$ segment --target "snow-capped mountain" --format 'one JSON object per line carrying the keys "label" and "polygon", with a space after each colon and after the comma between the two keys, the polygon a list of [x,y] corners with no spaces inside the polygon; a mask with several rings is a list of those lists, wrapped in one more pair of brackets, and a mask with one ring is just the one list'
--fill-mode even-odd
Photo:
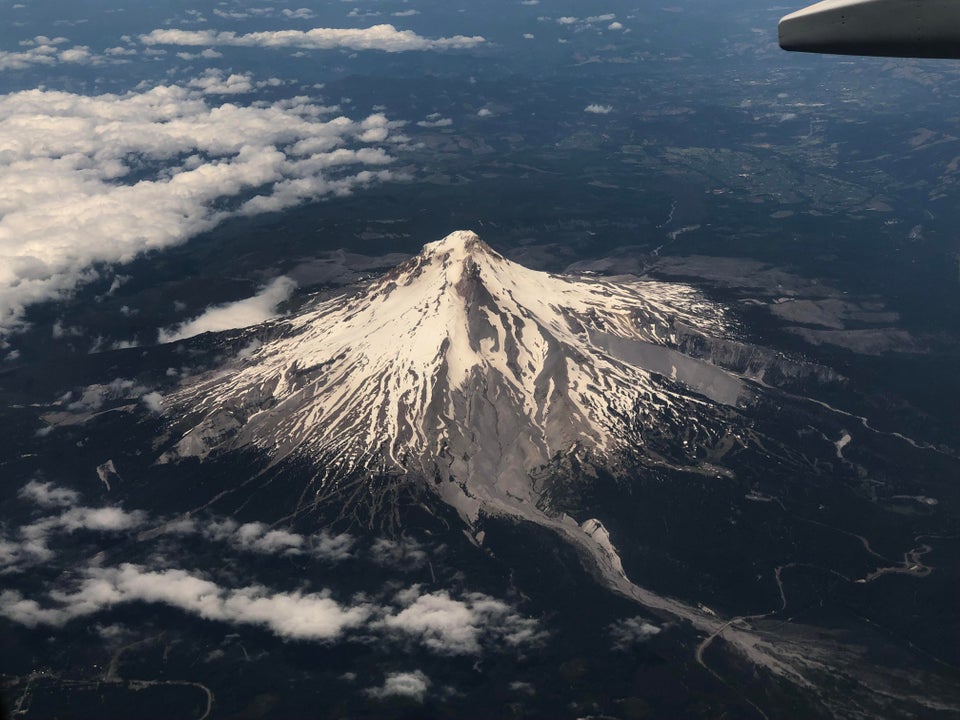
{"label": "snow-capped mountain", "polygon": [[601,466],[614,471],[664,465],[716,475],[726,471],[712,464],[741,439],[737,407],[755,396],[743,377],[760,377],[750,352],[744,376],[679,351],[683,347],[717,347],[719,355],[750,347],[724,340],[731,327],[723,309],[688,286],[626,277],[568,276],[533,271],[503,258],[472,232],[459,231],[428,245],[416,256],[367,285],[254,331],[259,337],[229,368],[187,383],[164,401],[182,435],[168,444],[162,463],[247,448],[263,452],[275,464],[288,460],[311,466],[297,511],[322,502],[368,503],[372,513],[390,514],[391,483],[414,483],[457,510],[475,542],[484,543],[483,515],[498,515],[529,521],[549,529],[573,545],[600,582],[656,613],[689,622],[710,641],[719,634],[747,660],[803,684],[806,671],[818,668],[789,647],[781,650],[745,625],[725,621],[710,610],[652,592],[628,579],[612,536],[599,518],[573,518],[551,500],[552,485],[576,492],[583,475]]}
{"label": "snow-capped mountain", "polygon": [[698,408],[736,403],[743,387],[736,376],[670,349],[679,326],[709,335],[723,334],[727,325],[723,310],[686,285],[636,280],[554,275],[525,268],[498,255],[473,232],[460,231],[424,246],[421,253],[352,295],[329,300],[302,314],[280,322],[279,336],[262,344],[239,365],[186,387],[167,402],[195,421],[166,459],[247,446],[262,449],[274,459],[305,458],[326,467],[329,480],[359,471],[374,474],[400,473],[436,481],[433,485],[470,522],[481,509],[515,512],[518,506],[536,506],[540,493],[530,478],[530,471],[573,449],[613,461],[620,451],[640,447],[647,430],[697,434]]}

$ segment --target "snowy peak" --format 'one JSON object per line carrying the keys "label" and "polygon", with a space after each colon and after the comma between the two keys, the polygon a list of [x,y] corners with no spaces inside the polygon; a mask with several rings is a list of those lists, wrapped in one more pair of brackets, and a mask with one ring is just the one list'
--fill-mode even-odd
{"label": "snowy peak", "polygon": [[609,457],[636,444],[644,423],[687,423],[687,403],[705,400],[683,386],[708,394],[718,386],[736,401],[737,383],[718,369],[683,356],[670,348],[675,321],[713,335],[725,330],[724,312],[687,286],[638,280],[618,281],[556,275],[530,270],[497,254],[473,232],[459,231],[424,246],[422,252],[350,297],[333,299],[283,322],[282,336],[265,343],[238,367],[185,387],[172,401],[195,421],[170,456],[196,455],[243,446],[257,446],[278,460],[295,456],[322,465],[331,477],[358,473],[400,473],[441,480],[440,494],[450,491],[443,481],[453,481],[460,498],[478,506],[499,507],[538,501],[529,472],[576,447]]}
{"label": "snowy peak", "polygon": [[497,269],[504,270],[509,263],[471,231],[455,231],[441,240],[424,245],[420,253],[379,280],[371,288],[370,297],[375,300],[389,300],[397,288],[411,288],[410,292],[397,293],[407,295],[420,294],[422,300],[435,299],[446,292],[459,296],[459,303],[476,301],[480,286],[497,281]]}
{"label": "snowy peak", "polygon": [[470,260],[483,259],[487,258],[500,261],[505,259],[485,243],[475,232],[467,230],[453,231],[441,240],[425,244],[419,256],[432,262],[440,262],[444,264],[462,264]]}
{"label": "snowy peak", "polygon": [[394,270],[384,278],[388,283],[390,279],[404,278],[407,282],[426,273],[441,276],[453,286],[462,278],[479,273],[481,267],[507,263],[505,259],[471,231],[455,231],[441,240],[425,244],[419,254]]}

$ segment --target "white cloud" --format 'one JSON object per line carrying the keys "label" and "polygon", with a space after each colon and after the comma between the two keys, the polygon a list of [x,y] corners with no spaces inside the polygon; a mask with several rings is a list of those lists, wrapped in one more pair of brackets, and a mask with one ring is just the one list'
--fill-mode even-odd
{"label": "white cloud", "polygon": [[107,625],[95,625],[93,629],[100,638],[108,644],[117,647],[128,644],[131,638],[137,634],[134,631],[118,623]]}
{"label": "white cloud", "polygon": [[[47,591],[42,603],[15,590],[0,592],[0,616],[30,627],[39,625],[62,626],[77,618],[86,617],[116,606],[134,602],[162,603],[211,621],[260,626],[283,638],[324,641],[335,640],[351,632],[360,638],[383,637],[420,644],[432,652],[444,655],[475,655],[487,650],[511,649],[537,644],[545,637],[536,620],[523,617],[511,605],[481,593],[468,593],[458,600],[445,591],[423,594],[417,585],[397,593],[391,603],[381,605],[360,594],[347,604],[336,601],[329,592],[275,591],[258,583],[238,588],[225,587],[203,575],[179,569],[150,569],[132,563],[109,567],[92,564],[79,571],[75,581],[65,589]],[[0,538],[0,562],[9,556],[16,560],[20,551]],[[254,543],[270,537],[259,527],[249,531]]]}
{"label": "white cloud", "polygon": [[165,525],[165,532],[169,534],[185,534],[199,531],[209,540],[227,542],[238,550],[270,555],[311,555],[318,559],[330,562],[340,562],[351,558],[355,539],[347,533],[332,534],[325,529],[313,535],[307,536],[281,529],[272,529],[262,521],[240,524],[229,517],[200,525],[195,519],[185,523],[182,519]]}
{"label": "white cloud", "polygon": [[84,332],[81,328],[69,326],[64,326],[62,320],[58,319],[52,327],[51,331],[52,337],[56,339],[64,337],[78,337],[83,336]]}
{"label": "white cloud", "polygon": [[141,526],[146,520],[146,513],[136,510],[128,512],[116,507],[91,508],[85,507],[76,507],[66,510],[60,517],[53,520],[54,526],[69,532],[81,530],[108,532],[117,532],[131,529]]}
{"label": "white cloud", "polygon": [[530,683],[521,681],[514,681],[509,684],[509,687],[512,691],[532,696],[536,695],[536,689]]}
{"label": "white cloud", "polygon": [[205,95],[217,94],[223,95],[252,93],[255,88],[251,73],[243,74],[235,73],[227,75],[220,69],[210,68],[202,75],[189,81],[189,87],[198,89]]}
{"label": "white cloud", "polygon": [[422,567],[427,563],[428,557],[420,544],[412,538],[403,537],[397,540],[385,538],[380,538],[373,543],[370,550],[372,560],[379,565],[399,570],[410,571]]}
{"label": "white cloud", "polygon": [[54,606],[44,608],[34,600],[25,598],[17,591],[0,591],[0,615],[27,626],[46,625],[61,626],[73,619],[90,615],[113,606],[134,602],[163,603],[209,620],[261,626],[284,638],[311,640],[331,640],[340,636],[348,629],[362,624],[370,615],[372,609],[362,604],[352,607],[343,606],[331,598],[327,592],[305,593],[299,591],[272,593],[268,588],[258,585],[235,588],[226,588],[200,576],[177,569],[151,571],[135,564],[124,564],[118,567],[87,567],[75,592],[54,591],[48,594]]}
{"label": "white cloud", "polygon": [[79,493],[68,488],[55,486],[52,482],[42,482],[31,480],[17,492],[19,497],[30,501],[43,507],[68,507],[76,504],[79,499]]}
{"label": "white cloud", "polygon": [[[201,76],[188,81],[187,86],[198,90],[205,95],[245,95],[261,88],[268,87],[279,87],[284,81],[277,78],[270,78],[266,80],[254,81],[252,73],[232,73],[228,75],[224,72],[216,68],[209,68]],[[204,50],[201,56],[208,51]],[[185,53],[176,53],[180,56]]]}
{"label": "white cloud", "polygon": [[87,46],[74,46],[70,48],[60,48],[69,41],[64,37],[51,38],[44,36],[37,36],[31,40],[20,42],[25,50],[13,52],[9,51],[0,51],[0,71],[21,70],[37,65],[52,66],[59,63],[78,64],[98,64],[103,62],[103,58],[93,54]]}
{"label": "white cloud", "polygon": [[590,104],[584,108],[584,112],[595,114],[609,114],[613,109],[612,105]]}
{"label": "white cloud", "polygon": [[162,530],[164,534],[181,535],[191,535],[198,532],[198,523],[194,518],[187,515],[183,515],[164,524]]}
{"label": "white cloud", "polygon": [[449,118],[442,118],[441,118],[418,121],[416,124],[420,127],[427,128],[435,128],[448,127],[453,125],[453,120]]}
{"label": "white cloud", "polygon": [[613,648],[617,650],[626,651],[634,646],[645,642],[662,631],[662,628],[652,624],[642,617],[637,616],[619,621],[609,626],[608,630],[614,641]]}
{"label": "white cloud", "polygon": [[[345,605],[333,599],[328,591],[310,592],[303,590],[279,592],[258,584],[236,588],[224,587],[204,575],[172,568],[152,569],[131,563],[104,568],[95,561],[77,573],[75,582],[65,589],[49,590],[39,602],[13,589],[0,593],[0,616],[31,627],[39,625],[61,626],[77,618],[89,616],[118,605],[135,602],[163,603],[208,620],[261,626],[281,637],[308,640],[334,640],[353,630],[361,637],[379,636],[417,644],[442,655],[478,654],[488,649],[518,648],[538,643],[545,636],[536,620],[522,616],[512,605],[481,593],[467,593],[455,598],[447,591],[424,593],[418,584],[392,594],[389,601],[375,602],[361,595]],[[92,532],[117,533],[150,525],[147,513],[114,507],[65,506],[78,500],[77,494],[49,483],[30,482],[20,490],[21,497],[45,505],[67,507],[59,515],[48,516],[21,528],[16,539],[0,536],[0,573],[16,572],[26,566],[51,560],[55,553],[47,546],[57,533]],[[324,530],[309,536],[255,522],[241,524],[229,518],[204,523],[185,515],[164,525],[165,535],[200,535],[208,540],[226,542],[236,549],[266,555],[308,556],[335,562],[353,557],[354,538],[346,533],[336,535]],[[424,565],[427,553],[414,540],[384,540],[376,545],[373,559],[399,568]]]}
{"label": "white cloud", "polygon": [[314,556],[330,562],[338,562],[346,560],[352,557],[352,549],[355,543],[354,538],[347,533],[331,534],[325,529],[310,538],[311,551]]}
{"label": "white cloud", "polygon": [[110,533],[123,532],[142,526],[147,521],[147,514],[141,511],[126,511],[118,507],[93,508],[80,506],[69,507],[80,498],[74,491],[53,486],[49,483],[39,483],[32,481],[20,490],[19,495],[44,507],[67,507],[60,515],[44,517],[18,529],[16,538],[0,537],[0,572],[16,572],[26,566],[50,561],[55,555],[48,545],[56,534],[83,531]]}
{"label": "white cloud", "polygon": [[[553,19],[557,24],[568,26],[576,26],[575,30],[579,32],[598,23],[607,23],[616,20],[616,15],[612,13],[603,14],[581,18],[570,16],[564,16]],[[549,22],[551,17],[539,16],[538,21],[545,22]],[[610,27],[610,29],[621,29],[618,27]],[[618,22],[613,24],[619,26]]]}
{"label": "white cloud", "polygon": [[307,8],[300,8],[293,10],[286,8],[282,10],[282,14],[286,17],[292,19],[309,19],[315,16],[313,11]]}
{"label": "white cloud", "polygon": [[104,55],[112,57],[120,57],[137,55],[137,49],[121,46],[114,46],[104,50]]}
{"label": "white cloud", "polygon": [[231,541],[240,525],[234,520],[230,518],[223,519],[215,520],[205,525],[202,531],[207,538],[218,541]]}
{"label": "white cloud", "polygon": [[[44,562],[54,557],[48,546],[49,542],[56,533],[83,530],[101,532],[120,532],[144,526],[148,521],[148,515],[141,511],[125,511],[117,507],[75,507],[81,496],[76,491],[47,482],[32,480],[19,490],[18,497],[44,508],[66,508],[60,515],[44,517],[18,529],[18,540],[0,537],[0,568],[28,562]],[[335,534],[324,529],[312,535],[303,535],[283,529],[274,529],[262,522],[240,524],[229,518],[203,523],[192,517],[184,516],[163,524],[163,533],[167,535],[190,535],[199,533],[208,540],[228,543],[238,550],[267,555],[304,555],[335,564],[352,558],[356,539],[348,533]]]}
{"label": "white cloud", "polygon": [[412,672],[398,672],[388,674],[382,687],[369,688],[364,692],[371,697],[379,699],[391,697],[403,697],[422,702],[431,684],[429,679],[420,669]]}
{"label": "white cloud", "polygon": [[396,599],[407,606],[398,612],[386,616],[381,622],[384,628],[415,640],[434,652],[453,655],[479,653],[484,642],[501,643],[514,646],[535,642],[542,637],[535,621],[521,616],[512,607],[500,600],[478,593],[467,594],[463,600],[454,599],[445,591],[419,595],[419,587],[415,586],[409,590],[399,594]]}
{"label": "white cloud", "polygon": [[419,15],[421,11],[414,9],[407,9],[409,10],[397,11],[393,12],[391,16],[398,17],[407,17]]}
{"label": "white cloud", "polygon": [[217,332],[254,325],[276,317],[276,309],[278,305],[289,298],[297,285],[294,281],[284,276],[280,276],[272,281],[253,297],[230,303],[212,306],[196,317],[173,328],[161,329],[158,334],[158,340],[162,343],[174,342],[208,332]]}
{"label": "white cloud", "polygon": [[266,524],[259,522],[252,522],[240,526],[235,533],[236,541],[242,547],[262,554],[299,554],[304,543],[303,536],[284,530],[271,530]]}
{"label": "white cloud", "polygon": [[493,114],[491,110],[487,108],[481,108],[477,113],[477,117],[488,117]]}
{"label": "white cloud", "polygon": [[[97,411],[109,400],[114,400],[140,398],[149,392],[147,388],[130,379],[116,378],[109,383],[86,386],[81,394],[80,398],[67,404],[66,409],[71,412],[80,413],[85,413]],[[63,398],[61,402],[67,402],[72,396],[72,392]]]}
{"label": "white cloud", "polygon": [[366,28],[315,28],[307,31],[291,30],[265,31],[239,35],[233,32],[208,30],[194,31],[175,29],[157,29],[139,37],[145,45],[222,46],[315,49],[319,50],[341,48],[353,50],[378,50],[388,52],[459,49],[473,48],[485,42],[483,37],[458,35],[453,37],[432,39],[421,36],[411,30],[400,30],[389,24],[381,24]]}
{"label": "white cloud", "polygon": [[223,54],[211,48],[207,48],[198,53],[179,52],[175,54],[177,57],[184,60],[205,59],[214,59],[223,57]]}
{"label": "white cloud", "polygon": [[415,637],[429,648],[453,654],[466,654],[479,652],[479,629],[474,623],[474,614],[467,604],[454,600],[445,592],[439,592],[418,597],[411,605],[398,613],[385,619],[384,623],[388,628],[400,630]]}
{"label": "white cloud", "polygon": [[608,26],[608,29],[611,30],[617,31],[618,30],[622,30],[624,27],[621,22],[615,21]]}
{"label": "white cloud", "polygon": [[85,46],[77,46],[61,51],[57,57],[61,62],[83,64],[92,62],[95,59],[89,48]]}
{"label": "white cloud", "polygon": [[250,214],[279,209],[330,194],[347,194],[356,188],[395,177],[389,171],[361,169],[386,165],[393,160],[381,147],[348,148],[344,145],[385,141],[396,124],[378,114],[358,123],[341,116],[325,122],[321,118],[328,110],[301,98],[271,104],[210,106],[198,91],[188,87],[162,86],[138,92],[90,97],[64,92],[33,90],[0,96],[0,333],[17,328],[28,305],[66,296],[79,286],[100,276],[94,265],[127,262],[145,252],[179,244],[239,212]]}
{"label": "white cloud", "polygon": [[259,9],[253,8],[247,11],[227,11],[217,8],[211,12],[219,17],[232,20],[240,20],[249,18],[253,15],[263,15],[263,12],[258,12]]}
{"label": "white cloud", "polygon": [[142,395],[141,400],[150,411],[158,413],[162,412],[163,408],[163,396],[158,392],[153,392]]}

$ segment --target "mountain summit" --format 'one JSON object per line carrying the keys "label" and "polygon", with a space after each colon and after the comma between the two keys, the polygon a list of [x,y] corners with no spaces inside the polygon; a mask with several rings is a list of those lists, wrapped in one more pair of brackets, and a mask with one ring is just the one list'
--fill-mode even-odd
{"label": "mountain summit", "polygon": [[402,475],[427,479],[470,523],[482,509],[516,513],[518,507],[534,508],[540,498],[529,473],[570,451],[586,451],[607,459],[642,444],[645,424],[659,428],[693,424],[687,405],[737,402],[740,380],[713,366],[669,349],[677,323],[711,335],[725,331],[724,312],[688,286],[639,280],[565,276],[533,271],[502,257],[471,231],[458,231],[424,246],[419,254],[350,296],[331,299],[297,316],[279,321],[280,337],[263,343],[238,366],[184,388],[169,401],[195,421],[166,459],[247,446],[261,449],[277,461],[299,457],[324,467],[329,478],[357,473]]}

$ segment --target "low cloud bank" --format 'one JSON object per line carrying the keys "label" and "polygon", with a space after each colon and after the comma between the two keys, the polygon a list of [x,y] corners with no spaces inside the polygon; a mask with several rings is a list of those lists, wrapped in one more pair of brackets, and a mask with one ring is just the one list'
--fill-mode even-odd
{"label": "low cloud bank", "polygon": [[44,66],[49,67],[63,63],[81,65],[101,64],[105,60],[100,56],[92,53],[89,47],[76,45],[67,48],[68,39],[64,37],[50,38],[46,36],[37,36],[33,39],[21,42],[22,50],[18,51],[0,51],[0,71],[15,71],[22,70],[35,66]]}
{"label": "low cloud bank", "polygon": [[[70,589],[49,591],[42,603],[15,590],[0,591],[0,616],[29,627],[43,626],[60,627],[75,619],[90,616],[122,604],[140,602],[164,604],[210,621],[259,626],[282,638],[309,641],[332,641],[352,634],[358,638],[387,638],[402,642],[412,642],[440,655],[477,655],[489,650],[514,649],[539,643],[545,636],[536,620],[522,616],[510,604],[480,593],[469,593],[458,599],[443,590],[424,594],[417,584],[399,593],[389,603],[376,603],[363,594],[345,602],[335,600],[330,591],[276,591],[258,583],[236,588],[226,587],[203,575],[175,568],[151,569],[127,562],[117,567],[87,566]],[[389,694],[388,684],[375,691]]]}
{"label": "low cloud bank", "polygon": [[144,45],[168,45],[198,47],[232,46],[237,47],[288,48],[324,50],[341,48],[351,50],[376,50],[393,53],[399,52],[437,50],[459,50],[473,48],[486,42],[482,36],[458,36],[432,39],[421,36],[411,30],[399,30],[391,24],[381,24],[366,28],[315,28],[307,31],[293,30],[266,31],[243,34],[227,31],[166,29],[156,29],[139,37]]}
{"label": "low cloud bank", "polygon": [[249,326],[277,317],[276,309],[279,304],[290,298],[297,284],[286,276],[280,276],[272,281],[253,297],[230,303],[210,307],[200,316],[171,328],[161,329],[158,334],[158,340],[162,343],[174,342],[208,332],[216,332]]}
{"label": "low cloud bank", "polygon": [[516,647],[537,642],[543,637],[536,621],[520,615],[507,603],[480,593],[469,593],[462,599],[454,599],[445,590],[422,594],[418,585],[397,595],[396,600],[406,607],[386,616],[380,623],[387,630],[415,640],[425,647],[441,654],[456,655],[471,655],[480,653],[484,645],[490,644]]}
{"label": "low cloud bank", "polygon": [[42,482],[35,480],[31,480],[17,492],[19,497],[44,507],[68,507],[76,504],[79,499],[79,493],[71,489],[57,486],[50,482]]}
{"label": "low cloud bank", "polygon": [[6,528],[0,528],[0,575],[14,574],[35,565],[52,561],[56,555],[49,545],[54,536],[82,531],[105,533],[122,533],[141,527],[148,519],[147,513],[138,510],[128,511],[116,506],[88,507],[78,505],[80,494],[70,489],[57,486],[52,483],[31,480],[18,493],[19,498],[46,509],[60,508],[60,514],[43,517],[20,527],[8,535]]}
{"label": "low cloud bank", "polygon": [[233,589],[222,587],[211,581],[178,569],[151,571],[135,564],[124,564],[118,567],[89,567],[75,592],[53,592],[49,595],[58,605],[46,608],[14,591],[0,592],[0,613],[14,621],[28,626],[45,625],[60,626],[75,618],[87,616],[116,605],[139,601],[167,604],[205,619],[263,626],[280,637],[315,640],[328,640],[340,636],[346,628],[358,626],[370,615],[371,609],[365,606],[345,607],[330,598],[327,593],[271,593],[267,588],[255,585]]}
{"label": "low cloud bank", "polygon": [[199,533],[209,540],[229,543],[237,550],[269,555],[308,556],[331,563],[341,562],[352,558],[355,538],[348,533],[334,534],[325,529],[311,535],[305,535],[287,530],[273,528],[262,522],[240,524],[229,517],[204,523],[192,519],[172,523],[166,528],[169,534],[188,534]]}
{"label": "low cloud bank", "polygon": [[[208,620],[259,626],[282,638],[324,642],[351,634],[358,639],[380,638],[415,644],[439,655],[478,655],[491,650],[515,649],[539,644],[546,636],[537,620],[524,616],[511,604],[480,592],[453,594],[446,590],[425,591],[418,583],[397,592],[394,585],[379,595],[364,594],[339,602],[329,590],[311,591],[304,589],[280,591],[255,583],[239,587],[224,586],[208,575],[167,566],[155,567],[129,563],[106,567],[95,560],[73,572],[67,584],[29,598],[14,588],[0,592],[0,616],[22,625],[60,627],[75,619],[91,616],[122,604],[137,602],[164,604]],[[54,560],[56,555],[47,545],[54,535],[80,532],[120,533],[157,525],[146,512],[111,506],[94,508],[78,505],[79,493],[47,482],[32,481],[21,487],[19,498],[41,508],[60,508],[59,514],[47,516],[19,528],[13,540],[0,533],[0,573],[10,575],[29,566]],[[187,516],[166,523],[159,533],[166,536],[199,536],[208,541],[226,543],[239,552],[275,556],[292,556],[336,563],[357,557],[355,538],[347,533],[333,534],[325,529],[309,536],[257,522],[239,523],[229,517],[203,521]],[[429,562],[426,550],[412,538],[380,539],[370,545],[367,561],[402,572],[421,568]],[[382,687],[369,689],[383,698],[402,687],[412,688],[418,684],[388,679]]]}
{"label": "low cloud bank", "polygon": [[[248,77],[207,74],[185,86],[161,86],[120,95],[89,96],[40,89],[0,95],[0,335],[20,328],[28,305],[65,297],[81,285],[100,278],[103,264],[128,262],[141,254],[180,244],[230,217],[276,211],[328,195],[345,195],[361,187],[397,177],[384,167],[394,160],[384,147],[369,146],[395,142],[390,133],[401,125],[378,113],[358,121],[343,117],[326,118],[332,110],[300,97],[271,103],[210,105],[203,92],[244,90]],[[289,287],[278,284],[270,290],[275,298]]]}

